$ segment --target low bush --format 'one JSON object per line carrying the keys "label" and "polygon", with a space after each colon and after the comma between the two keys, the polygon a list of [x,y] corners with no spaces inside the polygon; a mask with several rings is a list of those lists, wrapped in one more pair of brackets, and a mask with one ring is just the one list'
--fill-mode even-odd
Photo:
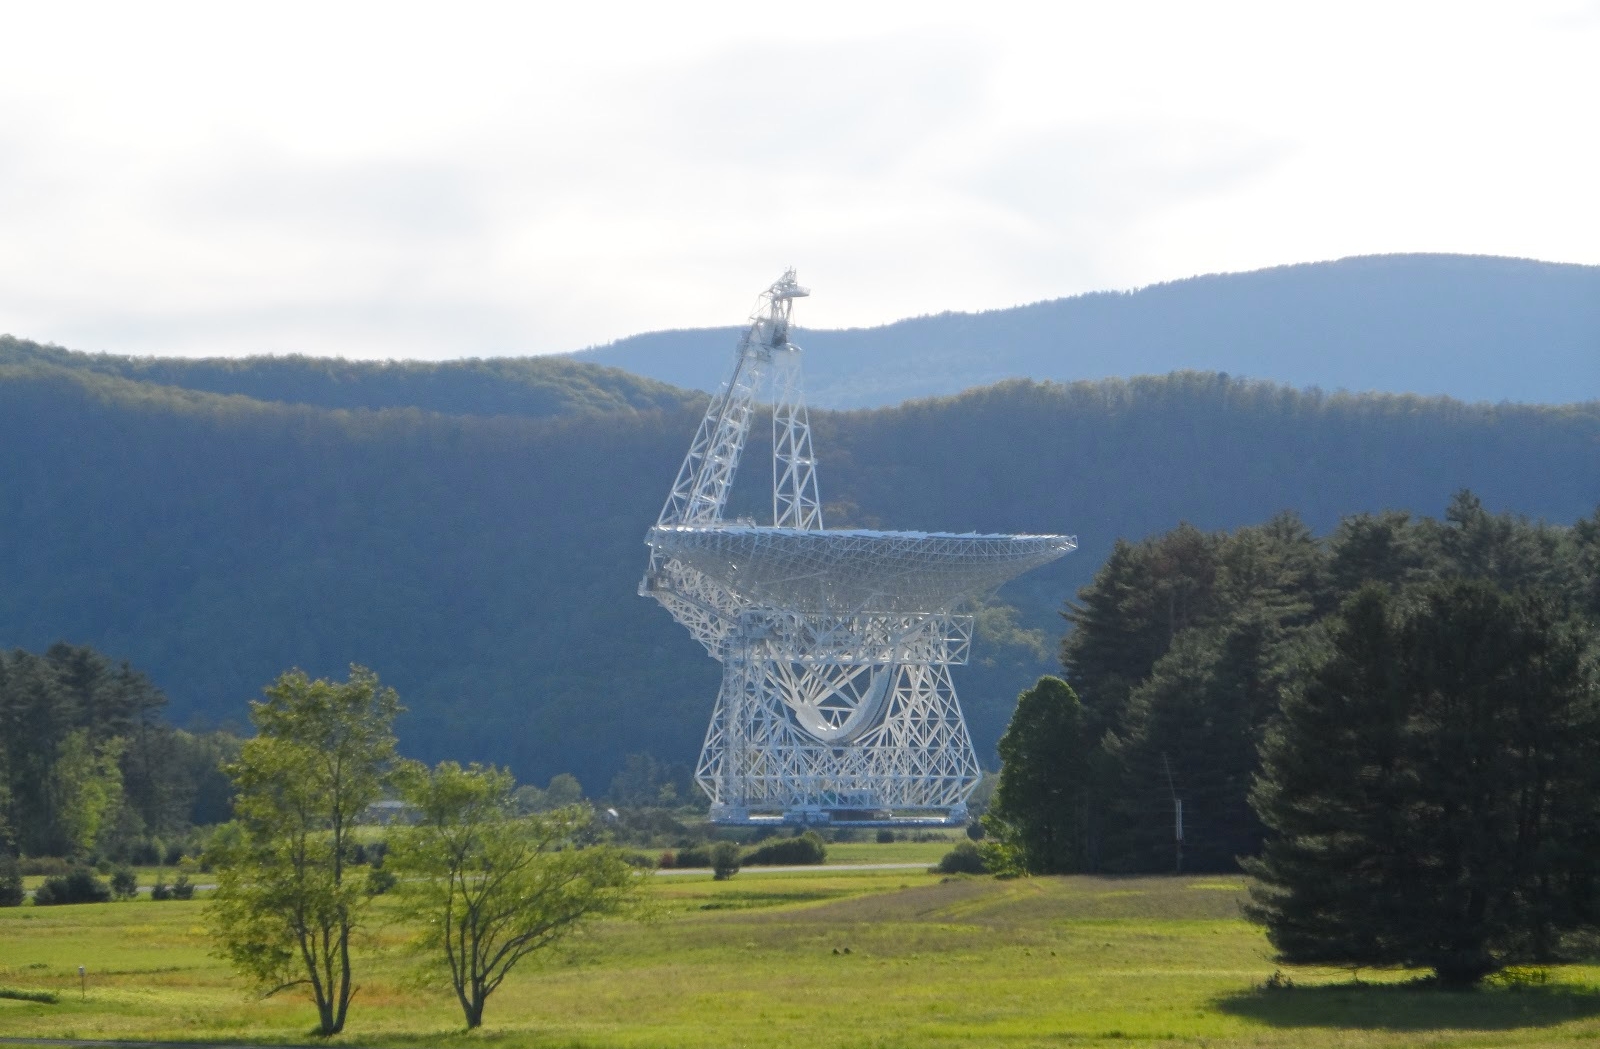
{"label": "low bush", "polygon": [[398,879],[388,868],[381,866],[373,866],[369,872],[365,889],[367,895],[372,896],[382,895],[393,889],[398,882]]}
{"label": "low bush", "polygon": [[152,887],[151,894],[152,900],[157,901],[167,901],[172,899],[172,887],[165,882],[164,878],[159,878]]}
{"label": "low bush", "polygon": [[94,871],[86,867],[75,867],[66,875],[50,877],[35,891],[34,902],[36,906],[109,902],[113,895],[110,887],[96,877]]}
{"label": "low bush", "polygon": [[123,865],[113,871],[110,881],[110,890],[113,897],[118,900],[130,900],[136,897],[138,890],[136,875],[132,869]]}
{"label": "low bush", "polygon": [[883,828],[876,831],[875,840],[878,844],[888,844],[895,842],[895,835],[894,831],[888,828]]}
{"label": "low bush", "polygon": [[988,873],[988,868],[983,856],[976,844],[969,841],[959,843],[940,860],[939,864],[932,868],[932,872],[943,874],[981,874]]}
{"label": "low bush", "polygon": [[737,844],[730,842],[720,842],[711,851],[711,864],[715,880],[727,880],[737,873],[740,868],[740,850]]}
{"label": "low bush", "polygon": [[189,900],[193,898],[195,888],[186,874],[180,873],[175,880],[171,889],[173,899],[180,900]]}
{"label": "low bush", "polygon": [[744,856],[742,864],[753,866],[788,866],[819,865],[825,862],[827,848],[821,837],[814,831],[809,830],[798,837],[768,841]]}
{"label": "low bush", "polygon": [[368,844],[358,843],[354,846],[352,853],[352,862],[356,865],[370,865],[374,867],[381,867],[387,852],[387,841],[377,841]]}

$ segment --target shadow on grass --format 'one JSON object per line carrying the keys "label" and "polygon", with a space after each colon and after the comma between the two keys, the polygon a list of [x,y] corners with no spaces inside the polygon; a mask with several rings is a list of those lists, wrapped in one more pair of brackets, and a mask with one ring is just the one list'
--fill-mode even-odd
{"label": "shadow on grass", "polygon": [[1447,1029],[1489,1031],[1548,1026],[1600,1015],[1600,989],[1566,985],[1519,987],[1487,986],[1465,991],[1442,990],[1427,980],[1396,984],[1349,983],[1255,989],[1217,999],[1216,1006],[1222,1012],[1279,1027],[1315,1027],[1418,1031]]}

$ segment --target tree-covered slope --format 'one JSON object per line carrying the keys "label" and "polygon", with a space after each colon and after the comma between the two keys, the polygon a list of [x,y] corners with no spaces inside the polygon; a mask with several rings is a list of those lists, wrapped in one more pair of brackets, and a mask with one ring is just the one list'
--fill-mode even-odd
{"label": "tree-covered slope", "polygon": [[618,369],[557,356],[462,360],[442,362],[404,361],[379,362],[297,356],[199,359],[134,357],[83,353],[0,335],[0,364],[16,366],[41,365],[190,390],[332,409],[377,409],[409,407],[446,414],[546,417],[560,414],[675,409],[697,400],[697,395]]}
{"label": "tree-covered slope", "polygon": [[[1013,377],[1066,381],[1198,369],[1323,389],[1448,395],[1465,401],[1559,403],[1600,396],[1600,268],[1494,257],[1392,254],[1185,279],[1125,293],[1098,293],[973,314],[947,313],[866,329],[799,331],[795,339],[807,350],[806,381],[811,403],[838,408],[882,406],[918,396],[943,395]],[[578,359],[613,365],[684,387],[714,390],[723,379],[736,341],[735,328],[647,333],[576,354]]]}
{"label": "tree-covered slope", "polygon": [[[628,752],[647,751],[664,761],[693,760],[716,688],[718,668],[656,605],[634,594],[644,561],[643,534],[659,508],[699,416],[695,409],[532,418],[447,416],[413,410],[331,411],[190,392],[33,363],[0,369],[0,644],[40,650],[58,638],[91,645],[144,671],[170,695],[173,718],[241,719],[246,701],[286,666],[340,676],[352,660],[375,668],[412,710],[401,722],[404,749],[419,757],[507,761],[527,780],[566,770],[601,788]],[[1081,551],[1014,584],[1003,596],[1022,610],[1018,630],[996,611],[957,682],[981,749],[988,755],[1018,691],[1051,665],[1060,604],[1093,573],[1118,536],[1143,537],[1186,519],[1205,529],[1252,523],[1291,507],[1324,532],[1344,513],[1395,506],[1437,513],[1457,488],[1472,487],[1489,506],[1569,522],[1592,511],[1600,485],[1600,403],[1559,408],[1493,407],[1419,398],[1326,396],[1196,373],[1157,378],[1064,385],[1015,382],[885,410],[814,414],[828,523],[964,531],[1065,531],[1079,534]],[[765,471],[752,467],[736,491],[736,513],[760,512]],[[747,463],[770,455],[758,423]]]}

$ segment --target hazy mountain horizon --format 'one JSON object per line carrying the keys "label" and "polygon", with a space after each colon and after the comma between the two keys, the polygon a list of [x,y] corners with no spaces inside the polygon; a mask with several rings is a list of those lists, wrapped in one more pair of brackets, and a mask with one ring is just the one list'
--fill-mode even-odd
{"label": "hazy mountain horizon", "polygon": [[[795,339],[806,351],[807,398],[815,405],[836,408],[878,407],[920,397],[945,395],[1011,378],[1065,381],[1162,374],[1191,369],[1226,373],[1303,388],[1448,396],[1467,402],[1566,403],[1600,396],[1600,267],[1487,256],[1409,254],[1353,257],[1170,281],[1127,292],[1098,292],[978,313],[940,313],[866,328],[798,330]],[[740,326],[646,332],[570,355],[682,387],[714,391],[725,377]]]}

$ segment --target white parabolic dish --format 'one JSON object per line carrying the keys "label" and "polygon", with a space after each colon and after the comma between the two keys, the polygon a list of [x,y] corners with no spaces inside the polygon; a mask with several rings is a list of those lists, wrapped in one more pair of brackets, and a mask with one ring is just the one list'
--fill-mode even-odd
{"label": "white parabolic dish", "polygon": [[860,529],[808,530],[739,524],[659,525],[650,530],[646,543],[659,554],[691,567],[753,606],[811,614],[846,615],[865,611],[902,614],[951,612],[966,603],[979,600],[1016,576],[1056,559],[1076,547],[1075,537],[1056,535],[1009,535],[903,532]]}
{"label": "white parabolic dish", "polygon": [[[711,801],[711,822],[738,825],[823,822],[887,825],[961,824],[982,771],[957,700],[949,668],[967,662],[978,606],[1001,585],[1076,548],[1073,536],[825,529],[809,422],[801,392],[800,349],[789,339],[792,302],[809,294],[790,269],[764,293],[738,346],[729,378],[708,406],[660,515],[646,537],[651,557],[638,593],[658,600],[723,666],[722,683],[694,774]],[[772,516],[769,523],[723,518],[746,441],[765,395],[770,393]]]}

